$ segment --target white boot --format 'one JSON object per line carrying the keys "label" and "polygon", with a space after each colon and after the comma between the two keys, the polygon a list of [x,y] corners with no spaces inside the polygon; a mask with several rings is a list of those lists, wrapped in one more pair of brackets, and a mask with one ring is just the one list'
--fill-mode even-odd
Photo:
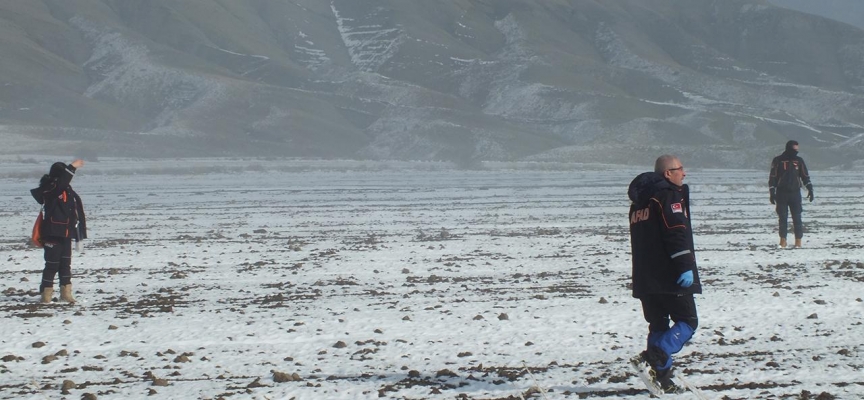
{"label": "white boot", "polygon": [[44,287],[46,288],[42,288],[40,295],[41,295],[41,303],[50,303],[52,302],[53,292],[54,292],[53,287]]}
{"label": "white boot", "polygon": [[60,286],[60,300],[73,304],[76,302],[72,294],[72,285],[71,283],[69,284]]}

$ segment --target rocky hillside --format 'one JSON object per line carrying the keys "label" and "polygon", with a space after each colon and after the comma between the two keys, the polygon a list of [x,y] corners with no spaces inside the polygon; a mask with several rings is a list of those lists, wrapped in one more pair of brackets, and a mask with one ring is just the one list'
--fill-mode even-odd
{"label": "rocky hillside", "polygon": [[390,159],[453,160],[469,165],[479,160],[542,160],[649,164],[660,151],[686,156],[689,165],[763,168],[789,137],[800,140],[803,154],[816,166],[834,166],[864,157],[864,29],[778,6],[762,0],[400,0],[14,0],[0,3],[0,136],[5,154],[53,153],[95,156],[301,156]]}

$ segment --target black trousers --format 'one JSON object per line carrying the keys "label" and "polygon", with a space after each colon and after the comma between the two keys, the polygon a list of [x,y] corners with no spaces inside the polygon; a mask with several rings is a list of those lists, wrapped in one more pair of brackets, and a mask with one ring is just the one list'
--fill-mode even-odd
{"label": "black trousers", "polygon": [[775,197],[776,209],[779,220],[779,236],[786,239],[788,230],[788,217],[790,213],[793,221],[794,235],[796,239],[801,239],[803,235],[802,208],[802,198],[800,190],[790,192],[782,192],[778,191]]}
{"label": "black trousers", "polygon": [[48,237],[44,239],[44,253],[45,265],[43,272],[42,281],[40,285],[40,289],[53,286],[54,277],[59,273],[59,277],[60,285],[66,285],[71,283],[71,268],[72,238]]}
{"label": "black trousers", "polygon": [[656,334],[664,332],[670,329],[670,321],[686,323],[691,326],[694,331],[698,326],[698,316],[694,296],[691,294],[657,294],[653,295],[647,295],[640,298],[642,304],[643,314],[645,319],[649,324],[649,333]]}

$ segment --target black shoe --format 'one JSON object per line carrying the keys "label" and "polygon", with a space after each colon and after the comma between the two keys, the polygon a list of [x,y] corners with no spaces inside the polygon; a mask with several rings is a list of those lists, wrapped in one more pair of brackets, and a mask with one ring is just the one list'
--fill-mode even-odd
{"label": "black shoe", "polygon": [[647,350],[642,353],[643,357],[652,367],[656,369],[666,365],[669,359],[669,355],[668,355],[661,349],[657,346],[650,346]]}
{"label": "black shoe", "polygon": [[688,390],[683,387],[678,385],[670,380],[665,384],[661,384],[662,390],[667,394],[680,394],[684,393]]}
{"label": "black shoe", "polygon": [[660,397],[659,396],[665,393],[665,391],[656,379],[656,371],[650,364],[646,358],[646,352],[642,352],[628,360],[637,373],[637,375],[646,386],[649,392],[654,396]]}
{"label": "black shoe", "polygon": [[651,382],[651,385],[656,387],[665,394],[678,394],[686,392],[686,388],[680,386],[673,381],[673,369],[658,370],[655,366],[659,361],[665,363],[664,357],[669,357],[660,351],[644,351],[635,357],[631,358],[630,363],[638,370],[644,370],[647,374]]}
{"label": "black shoe", "polygon": [[653,371],[654,369],[647,357],[647,351],[643,351],[630,359],[630,363],[637,369],[650,369]]}
{"label": "black shoe", "polygon": [[683,393],[687,390],[685,388],[678,385],[672,380],[673,372],[671,368],[666,370],[655,370],[655,380],[660,387],[665,393],[670,394],[678,394]]}

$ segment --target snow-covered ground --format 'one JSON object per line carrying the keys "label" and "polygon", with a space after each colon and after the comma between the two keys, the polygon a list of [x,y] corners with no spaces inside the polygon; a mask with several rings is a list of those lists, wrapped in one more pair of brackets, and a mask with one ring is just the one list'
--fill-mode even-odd
{"label": "snow-covered ground", "polygon": [[[51,165],[0,161],[0,318],[0,398],[80,398],[89,392],[101,399],[149,398],[366,399],[503,399],[536,398],[561,399],[650,397],[624,361],[641,350],[647,328],[639,304],[628,291],[630,266],[626,187],[639,170],[597,166],[555,171],[519,170],[459,171],[422,164],[374,167],[361,163],[345,163],[350,170],[327,169],[324,162],[231,161],[107,161],[86,164],[73,182],[87,209],[90,238],[73,257],[74,286],[79,303],[42,305],[36,301],[43,253],[24,244],[38,207],[27,192]],[[864,260],[864,185],[860,173],[813,171],[816,201],[806,205],[804,249],[777,249],[776,218],[767,197],[767,171],[688,170],[698,259],[705,293],[697,298],[701,326],[677,359],[679,369],[711,399],[864,399],[864,363],[862,359]]]}

